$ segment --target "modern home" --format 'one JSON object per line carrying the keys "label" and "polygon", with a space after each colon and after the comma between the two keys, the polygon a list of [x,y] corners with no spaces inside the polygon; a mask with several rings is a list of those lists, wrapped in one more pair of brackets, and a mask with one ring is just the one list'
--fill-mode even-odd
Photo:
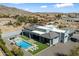
{"label": "modern home", "polygon": [[10,38],[16,37],[20,35],[21,34],[33,39],[42,43],[43,43],[47,44],[51,46],[52,45],[54,45],[60,42],[64,43],[68,41],[71,37],[75,31],[76,30],[68,29],[62,29],[62,30],[53,25],[46,25],[44,26],[34,25],[28,28],[24,28],[23,30],[21,29],[13,32],[3,33],[1,35],[3,39],[9,39],[10,41]]}
{"label": "modern home", "polygon": [[64,43],[68,41],[71,36],[72,36],[75,31],[74,30],[66,29],[62,29],[64,30],[59,29],[52,25],[48,25],[42,26],[35,25],[33,26],[32,26],[28,28],[23,29],[22,31],[22,35],[24,35],[28,36],[28,37],[36,40],[42,43],[45,43],[51,46],[52,45],[54,45],[60,42]]}

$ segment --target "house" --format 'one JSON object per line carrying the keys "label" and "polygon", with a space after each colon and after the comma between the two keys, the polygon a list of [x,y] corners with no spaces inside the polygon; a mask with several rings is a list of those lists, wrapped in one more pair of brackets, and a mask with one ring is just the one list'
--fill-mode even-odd
{"label": "house", "polygon": [[36,40],[42,43],[46,43],[50,45],[50,46],[53,45],[58,44],[56,43],[63,42],[64,43],[68,41],[71,35],[71,33],[72,35],[74,31],[71,32],[71,30],[67,29],[62,30],[57,28],[52,25],[38,26],[40,25],[36,25],[32,26],[26,29],[26,28],[22,30],[22,35],[24,35],[28,36],[28,37]]}
{"label": "house", "polygon": [[67,22],[79,22],[79,17],[73,18],[67,17],[63,17],[62,20],[65,20]]}

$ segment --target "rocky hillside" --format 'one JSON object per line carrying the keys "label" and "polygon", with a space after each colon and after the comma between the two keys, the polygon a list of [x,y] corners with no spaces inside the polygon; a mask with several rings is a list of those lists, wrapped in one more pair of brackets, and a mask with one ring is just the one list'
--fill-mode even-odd
{"label": "rocky hillside", "polygon": [[0,5],[0,14],[4,14],[11,15],[26,15],[33,14],[31,12],[27,11],[26,11],[12,7],[8,7],[6,6]]}

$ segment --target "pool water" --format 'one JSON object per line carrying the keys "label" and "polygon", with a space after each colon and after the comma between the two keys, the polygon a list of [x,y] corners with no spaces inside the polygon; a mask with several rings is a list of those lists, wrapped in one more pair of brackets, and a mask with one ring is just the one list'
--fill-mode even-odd
{"label": "pool water", "polygon": [[19,41],[18,42],[17,40],[16,45],[22,48],[28,48],[32,46],[32,45],[27,42],[26,42],[22,40]]}

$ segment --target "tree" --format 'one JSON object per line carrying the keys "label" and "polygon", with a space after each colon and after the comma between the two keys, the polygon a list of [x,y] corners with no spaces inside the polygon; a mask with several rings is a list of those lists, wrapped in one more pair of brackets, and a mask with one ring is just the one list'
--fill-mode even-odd
{"label": "tree", "polygon": [[14,26],[20,26],[22,24],[18,21],[16,22],[14,22]]}
{"label": "tree", "polygon": [[5,43],[0,37],[0,42],[5,45]]}
{"label": "tree", "polygon": [[75,46],[72,50],[71,48],[70,55],[73,56],[79,56],[79,46],[76,47]]}
{"label": "tree", "polygon": [[19,15],[14,15],[16,16],[12,16],[12,18],[17,19],[18,16],[19,18]]}
{"label": "tree", "polygon": [[1,39],[1,35],[2,33],[0,28],[0,30],[0,37]]}
{"label": "tree", "polygon": [[61,18],[61,14],[57,14],[55,15],[57,19],[60,19]]}
{"label": "tree", "polygon": [[9,14],[0,14],[0,18],[9,18]]}
{"label": "tree", "polygon": [[5,43],[1,38],[0,40],[0,47],[4,52],[5,54],[9,56],[13,56],[14,54],[10,51],[9,51],[5,45]]}
{"label": "tree", "polygon": [[10,21],[5,25],[12,25],[14,24]]}
{"label": "tree", "polygon": [[38,20],[35,16],[32,21],[32,23],[38,23]]}

